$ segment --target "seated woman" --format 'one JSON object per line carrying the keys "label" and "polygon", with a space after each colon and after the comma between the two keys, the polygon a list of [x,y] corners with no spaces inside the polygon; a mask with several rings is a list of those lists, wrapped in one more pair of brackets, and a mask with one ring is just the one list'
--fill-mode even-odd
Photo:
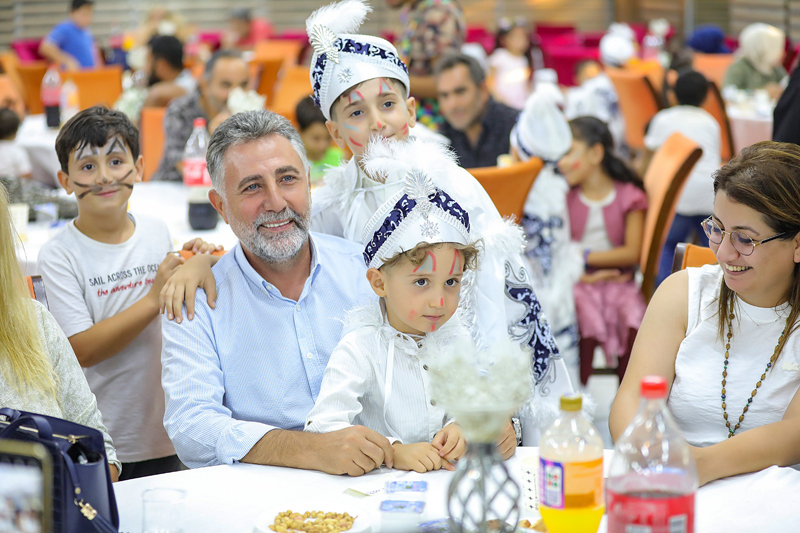
{"label": "seated woman", "polygon": [[103,433],[107,458],[111,466],[112,480],[117,481],[121,468],[111,438],[104,424],[93,395],[71,346],[55,319],[44,306],[30,297],[16,258],[14,240],[5,188],[0,187],[0,314],[3,318],[3,325],[0,329],[0,406],[62,418],[97,429]]}
{"label": "seated woman", "polygon": [[785,85],[784,80],[787,76],[787,72],[782,64],[785,47],[785,34],[776,27],[762,23],[753,23],[744,28],[739,36],[740,47],[737,52],[738,58],[729,68],[725,76],[723,87],[734,86],[739,89],[752,91],[764,88],[774,100],[780,96]]}
{"label": "seated woman", "polygon": [[639,402],[638,389],[641,377],[651,374],[664,376],[671,387],[667,403],[694,453],[701,485],[720,478],[761,470],[773,465],[788,466],[800,463],[800,337],[796,332],[800,307],[800,147],[796,144],[763,142],[750,146],[715,174],[713,215],[702,223],[719,264],[682,270],[668,277],[651,300],[635,343],[630,363],[613,405],[609,423],[612,438],[618,439],[633,418]]}

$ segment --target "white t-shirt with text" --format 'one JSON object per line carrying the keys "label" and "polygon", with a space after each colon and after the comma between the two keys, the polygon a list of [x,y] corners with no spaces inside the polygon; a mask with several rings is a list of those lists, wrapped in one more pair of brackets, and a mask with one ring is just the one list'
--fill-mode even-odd
{"label": "white t-shirt with text", "polygon": [[[173,245],[164,221],[140,215],[129,215],[136,225],[133,235],[123,244],[107,244],[96,241],[85,235],[71,222],[43,246],[39,255],[39,266],[45,281],[50,310],[68,337],[87,330],[97,323],[123,311],[147,295],[155,278],[158,268]],[[175,451],[163,426],[164,396],[161,385],[161,320],[155,316],[153,320],[125,349],[108,359],[84,370],[88,382],[97,399],[98,405],[122,463],[135,462],[175,455]]]}

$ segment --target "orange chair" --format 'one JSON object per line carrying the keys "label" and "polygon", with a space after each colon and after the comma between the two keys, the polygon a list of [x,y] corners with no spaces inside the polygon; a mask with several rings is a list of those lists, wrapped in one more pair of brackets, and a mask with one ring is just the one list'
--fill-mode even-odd
{"label": "orange chair", "polygon": [[673,133],[654,154],[643,180],[649,203],[644,226],[640,265],[643,278],[642,283],[642,291],[647,302],[652,295],[662,250],[675,213],[678,198],[688,175],[702,154],[702,150],[696,143],[679,133]]}
{"label": "orange chair", "polygon": [[692,58],[692,68],[697,71],[703,74],[707,79],[716,83],[718,87],[722,87],[728,69],[734,60],[734,54],[707,54],[694,52]]}
{"label": "orange chair", "polygon": [[672,269],[673,273],[688,267],[699,267],[708,264],[715,264],[718,262],[714,253],[710,248],[688,243],[678,243],[675,250]]}
{"label": "orange chair", "polygon": [[284,69],[282,76],[279,78],[272,102],[267,101],[267,108],[286,117],[295,122],[295,113],[296,107],[299,101],[311,94],[312,90],[309,78],[309,68],[302,66],[295,66]]}
{"label": "orange chair", "polygon": [[8,75],[4,74],[0,76],[0,107],[10,107],[18,114],[21,120],[25,115],[25,104],[16,86]]}
{"label": "orange chair", "polygon": [[664,68],[658,60],[652,59],[648,60],[640,60],[627,64],[625,68],[634,72],[645,75],[650,82],[653,88],[659,93],[661,92],[665,81],[666,74]]}
{"label": "orange chair", "polygon": [[18,67],[20,63],[17,54],[13,51],[0,52],[0,68],[4,74],[8,75],[16,87],[17,91],[22,95],[24,88],[18,72]]}
{"label": "orange chair", "polygon": [[275,98],[275,89],[284,60],[280,58],[271,58],[269,59],[254,59],[250,64],[252,70],[251,74],[251,78],[258,81],[255,85],[255,89],[257,93],[266,97],[267,106]]}
{"label": "orange chair", "polygon": [[25,280],[31,297],[38,301],[48,309],[49,309],[44,282],[41,276],[37,275],[26,276]]}
{"label": "orange chair", "polygon": [[729,120],[725,107],[725,103],[715,82],[709,80],[708,94],[701,107],[714,117],[719,124],[721,136],[720,153],[721,160],[725,162],[729,161],[735,153],[734,143]]}
{"label": "orange chair", "polygon": [[526,200],[535,180],[543,166],[542,159],[533,158],[525,162],[518,163],[505,167],[495,167],[473,168],[468,170],[484,188],[494,203],[503,218],[512,217],[519,223],[522,219]]}
{"label": "orange chair", "polygon": [[72,80],[78,88],[79,106],[81,110],[97,105],[101,105],[111,108],[122,93],[122,68],[119,64],[96,69],[65,72],[60,73],[63,82],[67,80]]}
{"label": "orange chair", "polygon": [[41,114],[45,112],[41,101],[41,87],[42,81],[47,69],[47,64],[42,61],[18,64],[16,69],[23,87],[22,94],[26,106],[30,114]]}
{"label": "orange chair", "polygon": [[165,138],[163,124],[166,108],[160,107],[147,107],[142,109],[140,121],[141,135],[141,151],[144,161],[144,170],[143,181],[149,181],[159,166],[163,153]]}
{"label": "orange chair", "polygon": [[300,55],[304,46],[300,41],[285,39],[272,39],[258,42],[254,45],[253,56],[253,61],[262,61],[274,59],[281,59],[284,67],[296,66],[300,60]]}
{"label": "orange chair", "polygon": [[629,147],[635,150],[641,150],[645,149],[644,140],[646,126],[662,107],[661,102],[646,74],[627,69],[606,68],[606,72],[615,87],[618,96],[619,106],[625,122],[626,141]]}

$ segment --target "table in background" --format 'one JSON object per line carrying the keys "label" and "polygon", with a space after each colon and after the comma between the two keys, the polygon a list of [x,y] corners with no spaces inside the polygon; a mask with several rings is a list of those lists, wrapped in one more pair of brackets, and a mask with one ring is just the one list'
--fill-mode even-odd
{"label": "table in background", "polygon": [[728,116],[732,135],[734,143],[735,154],[739,154],[742,149],[757,142],[772,140],[773,124],[773,117],[771,111],[769,114],[761,113],[757,113],[753,107],[748,105],[736,105],[728,103],[726,109]]}
{"label": "table in background", "polygon": [[[258,516],[267,511],[330,509],[357,513],[371,522],[373,533],[379,531],[380,519],[377,509],[380,501],[377,496],[359,498],[345,494],[345,490],[357,484],[369,481],[377,484],[396,479],[422,479],[428,482],[427,519],[446,518],[446,492],[453,473],[444,470],[425,474],[405,473],[383,468],[359,478],[329,475],[319,472],[276,467],[237,464],[204,468],[121,482],[114,485],[121,520],[120,531],[124,533],[141,532],[142,494],[147,489],[161,487],[179,488],[187,492],[183,531],[194,533],[251,533]],[[800,507],[796,503],[796,496],[800,491],[800,472],[790,468],[772,467],[764,471],[718,481],[703,487],[697,494],[696,533],[745,532],[774,533],[796,533],[800,522]],[[521,459],[538,453],[538,449],[522,447],[506,464],[521,487]],[[604,462],[607,470],[612,452],[607,449]],[[538,519],[536,513],[523,513],[523,517]],[[599,532],[604,533],[606,529],[604,516]]]}
{"label": "table in background", "polygon": [[29,115],[24,118],[17,133],[15,142],[24,148],[27,152],[31,161],[32,169],[32,178],[49,187],[58,187],[57,173],[60,167],[55,149],[55,143],[59,130],[48,128],[46,124],[45,114]]}
{"label": "table in background", "polygon": [[[166,223],[173,239],[174,249],[179,249],[182,244],[195,237],[200,237],[209,242],[223,245],[228,251],[237,243],[237,239],[228,225],[220,218],[215,230],[199,231],[192,230],[188,222],[188,190],[182,183],[172,182],[148,182],[135,184],[129,203],[129,210],[135,214],[139,213],[161,219]],[[27,239],[17,253],[20,264],[27,275],[39,274],[37,265],[39,252],[44,243],[57,232],[61,230],[61,226],[52,228],[50,223],[29,223],[27,230]]]}

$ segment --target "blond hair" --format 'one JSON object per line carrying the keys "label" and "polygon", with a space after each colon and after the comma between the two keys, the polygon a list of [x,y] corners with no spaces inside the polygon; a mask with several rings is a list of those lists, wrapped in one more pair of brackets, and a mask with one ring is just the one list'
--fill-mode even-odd
{"label": "blond hair", "polygon": [[28,390],[37,391],[55,397],[57,385],[52,364],[45,350],[33,302],[29,295],[28,289],[16,259],[15,248],[15,233],[11,226],[6,189],[0,186],[0,279],[3,283],[0,287],[0,314],[3,318],[3,324],[0,328],[0,372],[7,382],[22,395]]}

